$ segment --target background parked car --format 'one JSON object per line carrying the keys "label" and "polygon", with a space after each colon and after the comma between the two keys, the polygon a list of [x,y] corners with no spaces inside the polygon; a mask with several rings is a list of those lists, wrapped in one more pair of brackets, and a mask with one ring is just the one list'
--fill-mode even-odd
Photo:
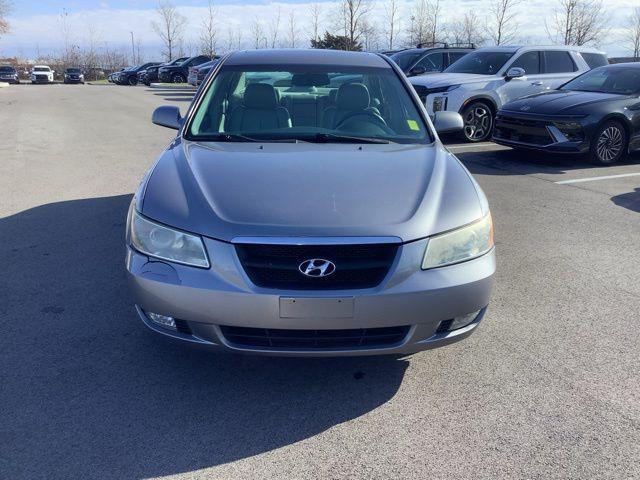
{"label": "background parked car", "polygon": [[47,65],[35,65],[32,70],[30,77],[32,83],[52,83],[54,80],[54,71]]}
{"label": "background parked car", "polygon": [[557,87],[578,75],[594,67],[607,63],[606,54],[592,48],[568,46],[498,46],[478,49],[466,55],[450,66],[442,73],[413,77],[410,80],[416,91],[423,100],[430,115],[440,111],[451,111],[460,113],[464,121],[463,135],[467,141],[476,142],[487,140],[491,136],[496,112],[506,102]]}
{"label": "background parked car", "polygon": [[6,66],[0,66],[0,81],[14,84],[18,84],[20,83],[18,71],[12,66]]}
{"label": "background parked car", "polygon": [[159,81],[163,83],[185,83],[188,77],[188,68],[195,66],[211,61],[210,57],[203,55],[199,55],[197,56],[191,57],[183,62],[170,65],[161,66],[158,71]]}
{"label": "background parked car", "polygon": [[116,84],[123,85],[128,85],[133,86],[138,83],[138,73],[152,66],[159,65],[159,62],[149,62],[144,64],[127,68],[120,72],[114,79]]}
{"label": "background parked car", "polygon": [[640,150],[640,120],[638,97],[640,93],[640,63],[629,63],[598,67],[570,81],[558,89],[530,96],[505,104],[498,113],[493,138],[495,142],[515,148],[534,149],[559,153],[589,154],[591,161],[600,164],[612,164],[623,158],[629,151]]}
{"label": "background parked car", "polygon": [[[190,58],[191,57],[181,57],[169,62],[154,66],[148,67],[144,72],[142,76],[141,82],[148,86],[152,83],[159,82],[158,71],[160,67],[176,65],[181,63]],[[139,79],[141,77],[139,74]]]}
{"label": "background parked car", "polygon": [[187,81],[190,84],[194,86],[198,86],[201,82],[211,70],[218,62],[217,58],[213,60],[196,66],[194,66],[189,68],[189,75]]}
{"label": "background parked car", "polygon": [[72,68],[66,68],[63,75],[65,80],[63,80],[65,84],[76,83],[80,83],[84,84],[84,75],[80,68],[70,67]]}
{"label": "background parked car", "polygon": [[406,49],[394,52],[388,55],[403,71],[408,76],[422,75],[426,73],[441,72],[453,63],[475,49],[474,44],[442,44],[441,46],[421,47]]}

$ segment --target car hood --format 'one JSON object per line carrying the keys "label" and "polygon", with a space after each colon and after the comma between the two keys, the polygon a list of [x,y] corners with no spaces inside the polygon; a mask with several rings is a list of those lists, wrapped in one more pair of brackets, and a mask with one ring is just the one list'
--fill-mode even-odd
{"label": "car hood", "polygon": [[524,112],[545,115],[580,113],[582,108],[592,106],[599,103],[603,103],[624,98],[619,95],[596,92],[585,92],[565,90],[554,90],[528,96],[508,103],[503,106],[502,110],[507,111]]}
{"label": "car hood", "polygon": [[470,175],[457,159],[439,144],[416,146],[403,145],[280,143],[217,143],[201,144],[177,140],[159,159],[143,187],[142,213],[158,222],[225,241],[241,236],[393,236],[409,241],[461,226],[480,218],[486,211],[486,200]]}
{"label": "car hood", "polygon": [[490,75],[466,74],[464,73],[431,73],[433,74],[410,77],[411,84],[424,86],[430,88],[434,88],[455,85],[460,85],[473,83],[486,82],[501,77]]}

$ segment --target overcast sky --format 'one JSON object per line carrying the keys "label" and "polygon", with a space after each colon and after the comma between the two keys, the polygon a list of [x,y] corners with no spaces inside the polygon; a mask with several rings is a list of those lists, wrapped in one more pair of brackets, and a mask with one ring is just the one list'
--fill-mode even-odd
{"label": "overcast sky", "polygon": [[[157,1],[149,0],[13,0],[13,11],[9,18],[11,33],[0,38],[0,55],[18,55],[31,58],[37,53],[54,54],[61,50],[60,15],[66,9],[72,30],[72,42],[81,46],[86,42],[90,24],[100,45],[108,44],[112,48],[130,48],[131,30],[140,42],[146,57],[159,57],[160,43],[151,26],[151,22],[156,16]],[[222,50],[227,46],[230,32],[242,32],[243,47],[252,48],[251,25],[258,18],[266,30],[279,8],[281,12],[280,38],[284,41],[290,11],[295,13],[300,45],[308,45],[310,26],[310,6],[315,1],[303,0],[282,0],[275,2],[264,0],[249,0],[245,2],[226,0],[217,0],[216,4],[220,23],[219,46]],[[550,44],[545,28],[545,18],[550,18],[556,0],[528,0],[521,3],[518,17],[520,42]],[[640,5],[639,0],[605,0],[609,12],[611,30],[599,46],[613,56],[629,55],[629,51],[622,38],[622,28],[631,14],[633,7]],[[483,23],[490,0],[441,0],[442,23],[452,22],[467,11],[474,10]],[[190,20],[185,40],[196,46],[198,33],[208,0],[174,0],[180,12]],[[320,1],[323,15],[323,28],[331,30],[337,8],[337,1]],[[382,31],[386,26],[383,0],[374,3],[369,19]],[[406,30],[412,0],[399,0],[403,26],[400,37]],[[382,34],[380,49],[385,47]]]}

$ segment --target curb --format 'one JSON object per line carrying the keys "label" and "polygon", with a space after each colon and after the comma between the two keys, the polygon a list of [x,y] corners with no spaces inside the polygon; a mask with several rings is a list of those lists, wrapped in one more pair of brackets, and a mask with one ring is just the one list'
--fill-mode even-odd
{"label": "curb", "polygon": [[8,87],[9,85],[9,83],[5,82],[0,82],[0,88]]}

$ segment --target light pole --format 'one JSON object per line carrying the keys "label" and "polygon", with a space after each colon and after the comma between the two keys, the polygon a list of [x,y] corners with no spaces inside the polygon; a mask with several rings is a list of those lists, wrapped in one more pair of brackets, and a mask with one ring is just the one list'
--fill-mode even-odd
{"label": "light pole", "polygon": [[135,55],[134,38],[134,32],[132,31],[130,31],[131,36],[132,52],[132,64],[134,64],[136,63],[135,59]]}

